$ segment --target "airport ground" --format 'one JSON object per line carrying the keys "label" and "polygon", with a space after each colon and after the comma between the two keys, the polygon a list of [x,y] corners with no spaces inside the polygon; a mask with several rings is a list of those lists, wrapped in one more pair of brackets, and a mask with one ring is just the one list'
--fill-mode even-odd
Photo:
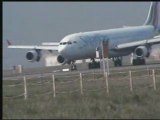
{"label": "airport ground", "polygon": [[[105,88],[99,91],[93,92],[86,91],[82,96],[79,91],[72,94],[59,94],[53,99],[53,94],[36,96],[29,96],[27,100],[24,100],[24,97],[7,99],[3,97],[3,115],[3,119],[55,119],[65,118],[63,119],[81,118],[88,119],[86,118],[95,119],[93,118],[99,119],[108,118],[112,119],[117,118],[123,119],[128,118],[128,119],[135,118],[144,119],[142,118],[153,119],[160,119],[160,95],[159,97],[160,89],[160,79],[158,76],[156,79],[156,83],[157,89],[155,90],[153,89],[152,80],[152,76],[145,77],[146,74],[138,72],[136,74],[142,76],[136,82],[134,79],[134,84],[132,93],[129,89],[129,84],[128,80],[119,80],[119,78],[123,76],[113,75],[116,81],[110,81],[109,90],[111,91],[107,95]],[[29,74],[42,73],[46,74],[52,72],[58,76],[73,74],[78,74],[79,72],[88,73],[94,72],[98,74],[100,69],[91,70],[85,69],[86,65],[78,64],[77,67],[79,68],[78,71],[74,71],[64,72],[60,71],[64,68],[68,68],[68,66],[61,66],[44,68],[24,69],[25,74]],[[110,72],[121,72],[131,70],[137,71],[141,70],[152,69],[157,69],[156,75],[160,75],[160,64],[150,62],[144,66],[130,66],[126,64],[122,67],[115,68],[112,63],[110,66]],[[40,90],[42,92],[52,88],[52,84],[45,84],[41,86],[31,86],[27,89],[31,90],[29,91],[36,90],[35,94],[39,94]],[[4,85],[13,83],[13,81],[9,82],[4,80],[3,83],[3,96],[10,92],[14,94],[16,93],[20,93],[20,88],[16,87],[14,90],[5,88]],[[3,73],[3,77],[8,79],[9,78],[19,77],[19,74],[14,73],[10,70]],[[87,88],[93,88],[93,86],[100,86],[105,84],[98,81],[91,85],[89,81]],[[71,84],[68,88],[74,88],[77,84]],[[44,81],[48,81],[48,78],[45,78]],[[29,81],[35,81],[35,77],[33,79]],[[72,79],[77,79],[77,77],[73,77]],[[87,75],[84,79],[88,79]],[[67,88],[63,87],[62,89],[64,90]]]}
{"label": "airport ground", "polygon": [[[3,70],[3,77],[14,77],[21,76],[23,74],[35,74],[48,73],[63,74],[67,73],[68,74],[76,72],[84,72],[96,70],[95,71],[103,70],[103,68],[99,69],[93,69],[89,70],[88,67],[88,63],[79,63],[75,64],[77,65],[77,71],[62,72],[62,69],[66,69],[71,67],[68,65],[64,65],[45,67],[29,68],[24,68],[23,66],[23,73],[21,74],[18,73],[13,71],[12,69],[8,70]],[[149,68],[156,68],[154,67],[159,68],[160,66],[160,60],[147,59],[146,61],[146,65],[136,66],[132,66],[129,61],[128,56],[123,58],[123,64],[122,62],[123,66],[121,67],[114,67],[112,60],[109,60],[109,70],[111,71],[115,71],[130,70],[146,68],[148,67]]]}

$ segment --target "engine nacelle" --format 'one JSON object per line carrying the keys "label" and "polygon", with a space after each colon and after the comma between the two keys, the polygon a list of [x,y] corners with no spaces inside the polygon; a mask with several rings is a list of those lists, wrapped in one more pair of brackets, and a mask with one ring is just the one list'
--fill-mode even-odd
{"label": "engine nacelle", "polygon": [[65,64],[65,59],[62,55],[58,55],[57,57],[57,61],[62,64]]}
{"label": "engine nacelle", "polygon": [[30,50],[32,51],[28,51],[26,54],[26,59],[30,62],[35,62],[35,61],[39,62],[41,57],[41,52],[37,50],[38,51],[34,50]]}
{"label": "engine nacelle", "polygon": [[64,58],[62,55],[58,55],[57,57],[57,61],[63,65],[66,64],[70,64],[72,62],[69,60]]}
{"label": "engine nacelle", "polygon": [[136,48],[135,51],[135,55],[138,57],[143,57],[141,58],[145,57],[149,57],[150,52],[148,48],[145,46],[140,46]]}

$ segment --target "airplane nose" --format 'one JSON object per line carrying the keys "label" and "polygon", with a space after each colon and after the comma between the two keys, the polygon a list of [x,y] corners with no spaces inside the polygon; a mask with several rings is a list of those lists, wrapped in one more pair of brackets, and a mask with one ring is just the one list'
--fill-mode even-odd
{"label": "airplane nose", "polygon": [[64,57],[66,57],[66,48],[67,50],[66,46],[59,46],[58,50],[59,54],[60,54]]}

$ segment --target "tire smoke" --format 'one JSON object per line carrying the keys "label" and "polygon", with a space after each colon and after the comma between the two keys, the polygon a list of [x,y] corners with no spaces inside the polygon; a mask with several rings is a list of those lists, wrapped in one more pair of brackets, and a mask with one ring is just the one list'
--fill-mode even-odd
{"label": "tire smoke", "polygon": [[151,53],[151,57],[156,60],[160,60],[160,48],[155,48],[153,49],[152,49]]}
{"label": "tire smoke", "polygon": [[44,55],[45,66],[55,66],[60,65],[57,61],[57,56],[52,55],[54,54],[48,53]]}

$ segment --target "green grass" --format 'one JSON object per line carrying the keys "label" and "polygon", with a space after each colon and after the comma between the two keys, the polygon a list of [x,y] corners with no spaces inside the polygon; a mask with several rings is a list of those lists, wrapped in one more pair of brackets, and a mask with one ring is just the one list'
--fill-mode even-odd
{"label": "green grass", "polygon": [[[27,100],[24,100],[23,96],[16,98],[4,98],[7,96],[12,96],[17,95],[23,92],[23,86],[15,87],[11,88],[4,85],[13,84],[8,81],[3,82],[3,119],[36,119],[36,118],[40,119],[44,119],[69,118],[67,119],[76,118],[86,118],[84,119],[91,118],[89,119],[97,118],[95,119],[119,118],[123,119],[128,118],[140,118],[138,119],[148,118],[149,119],[160,118],[160,77],[156,77],[156,81],[157,91],[153,90],[152,77],[148,77],[148,79],[142,77],[138,80],[139,79],[133,79],[133,92],[130,92],[129,87],[129,79],[122,79],[121,81],[119,76],[110,76],[109,83],[109,94],[106,93],[106,89],[101,90],[93,92],[87,90],[96,88],[97,89],[105,87],[105,81],[97,81],[87,82],[88,79],[93,79],[94,76],[88,74],[83,81],[84,89],[84,93],[82,96],[79,91],[72,93],[68,93],[64,94],[62,93],[56,94],[56,98],[53,98],[53,94],[39,95],[48,91],[52,91],[52,81],[51,77],[47,77],[43,78],[42,84],[38,85],[30,85],[32,82],[35,83],[40,81],[40,79],[34,80],[36,79],[27,80],[28,86],[28,92],[34,94],[29,96]],[[75,82],[67,83],[62,85],[59,77],[57,75],[56,88],[57,93],[65,91],[66,92],[72,90],[80,89],[79,86],[79,81],[74,81],[78,79],[77,77],[63,78],[64,82],[67,78],[68,80],[72,80]],[[98,80],[103,76],[97,75],[96,75]],[[45,83],[45,81],[50,81],[50,83]],[[121,75],[122,78],[127,75]]]}

